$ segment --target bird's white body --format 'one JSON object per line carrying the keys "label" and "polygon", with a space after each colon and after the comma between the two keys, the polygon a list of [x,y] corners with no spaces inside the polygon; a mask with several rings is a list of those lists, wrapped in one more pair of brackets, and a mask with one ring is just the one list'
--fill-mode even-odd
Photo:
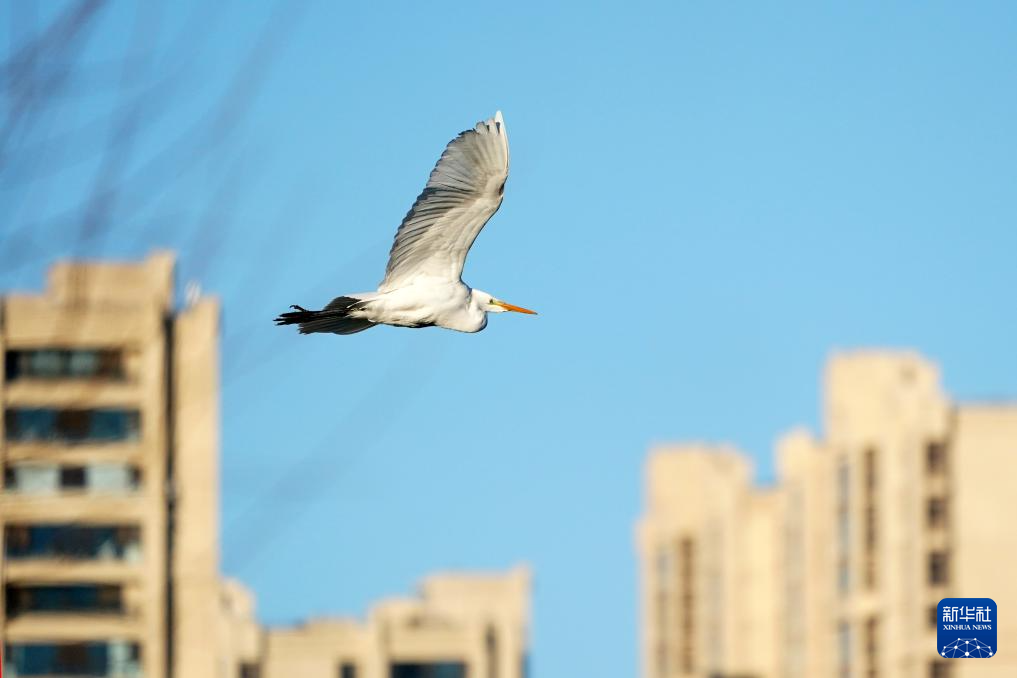
{"label": "bird's white body", "polygon": [[350,295],[363,300],[349,315],[372,323],[414,328],[436,326],[468,333],[478,332],[487,326],[487,314],[490,295],[477,291],[477,299],[474,298],[474,290],[460,281],[451,281],[429,278],[424,278],[406,286],[385,292],[379,292]]}
{"label": "bird's white body", "polygon": [[462,133],[449,143],[430,176],[428,182],[399,227],[390,254],[385,276],[377,291],[338,297],[320,311],[310,311],[294,305],[296,312],[281,314],[275,321],[280,324],[299,324],[301,333],[329,332],[339,334],[352,334],[380,324],[414,328],[434,326],[465,332],[477,332],[487,327],[487,313],[513,311],[530,314],[534,312],[499,300],[462,282],[461,277],[466,256],[476,237],[501,204],[509,166],[508,140],[502,116],[499,111],[495,116]]}

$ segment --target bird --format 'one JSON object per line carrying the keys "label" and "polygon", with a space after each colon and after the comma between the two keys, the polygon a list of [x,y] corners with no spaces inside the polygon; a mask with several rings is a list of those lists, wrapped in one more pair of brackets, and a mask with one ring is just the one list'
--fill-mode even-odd
{"label": "bird", "polygon": [[437,327],[469,333],[479,332],[487,326],[487,314],[509,312],[536,315],[535,311],[508,303],[482,290],[470,287],[461,280],[466,257],[477,236],[502,203],[509,167],[509,145],[502,112],[498,111],[494,117],[479,122],[450,141],[429,176],[427,183],[400,224],[391,248],[384,278],[375,291],[337,296],[321,310],[309,310],[297,305],[274,319],[277,325],[298,325],[300,334],[327,333],[346,335],[361,332],[380,324],[410,328]]}

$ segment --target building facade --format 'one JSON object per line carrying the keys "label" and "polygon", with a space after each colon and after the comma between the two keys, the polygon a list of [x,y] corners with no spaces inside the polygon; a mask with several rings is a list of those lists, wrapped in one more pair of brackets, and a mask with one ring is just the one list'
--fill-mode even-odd
{"label": "building facade", "polygon": [[[647,468],[647,509],[636,530],[641,564],[644,674],[647,678],[745,676],[764,678],[991,678],[1017,675],[1017,625],[1004,611],[1017,608],[1017,586],[1009,572],[1017,558],[1017,526],[1004,518],[1017,513],[1017,499],[1009,480],[1017,469],[1017,406],[952,404],[943,392],[936,366],[908,352],[857,352],[835,355],[827,367],[823,440],[803,430],[792,431],[778,442],[778,486],[768,489],[753,487],[746,457],[732,450],[697,447],[665,448],[652,452]],[[1000,607],[998,655],[972,662],[940,659],[936,646],[936,604],[944,597],[991,597]]]}
{"label": "building facade", "polygon": [[262,669],[264,678],[527,678],[527,637],[530,576],[526,568],[517,568],[503,575],[449,574],[431,576],[424,581],[418,598],[384,600],[373,607],[364,623],[348,619],[318,619],[290,628],[269,628],[266,633]]}
{"label": "building facade", "polygon": [[0,634],[3,640],[5,676],[233,676],[219,657],[215,635],[208,633],[207,620],[218,618],[224,596],[219,574],[218,488],[218,302],[203,297],[181,311],[173,306],[174,262],[170,254],[156,254],[141,263],[61,263],[52,267],[44,294],[7,294],[0,309],[0,350],[5,360],[0,382],[0,464],[3,468],[0,515],[3,548],[0,566]]}

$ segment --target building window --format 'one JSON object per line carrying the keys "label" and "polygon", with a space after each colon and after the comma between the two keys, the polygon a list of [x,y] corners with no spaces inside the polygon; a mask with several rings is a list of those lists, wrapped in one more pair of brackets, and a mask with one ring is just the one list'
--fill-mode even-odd
{"label": "building window", "polygon": [[879,621],[877,617],[870,617],[866,620],[865,629],[865,646],[866,674],[867,678],[878,678],[879,626]]}
{"label": "building window", "polygon": [[261,674],[260,665],[256,663],[245,662],[240,664],[238,674],[238,678],[260,678]]}
{"label": "building window", "polygon": [[395,663],[390,666],[389,678],[466,678],[467,674],[465,664],[460,662],[435,662],[431,663]]}
{"label": "building window", "polygon": [[31,379],[98,379],[121,380],[125,378],[123,351],[108,349],[74,349],[46,348],[48,349],[8,350],[5,357],[5,371],[7,381],[13,381],[24,378]]}
{"label": "building window", "polygon": [[486,661],[488,668],[488,678],[498,678],[499,674],[499,667],[498,636],[494,626],[489,626],[486,631],[485,636],[485,647]]}
{"label": "building window", "polygon": [[13,643],[6,645],[4,654],[5,666],[13,668],[12,674],[22,678],[40,676],[90,677],[95,676],[130,676],[141,675],[141,653],[138,644],[119,641],[105,642],[65,643]]}
{"label": "building window", "polygon": [[837,574],[838,590],[845,595],[850,589],[850,554],[851,550],[850,511],[850,492],[851,488],[850,477],[850,469],[846,461],[842,461],[839,465],[837,471],[837,515],[838,543]]}
{"label": "building window", "polygon": [[683,673],[690,674],[695,671],[695,608],[696,604],[695,591],[696,557],[696,545],[694,539],[686,537],[680,541],[678,550],[680,583],[679,587],[680,603],[680,643],[679,647],[680,667]]}
{"label": "building window", "polygon": [[929,554],[929,567],[928,576],[930,585],[943,585],[947,584],[949,580],[948,563],[948,553],[940,551],[934,551]]}
{"label": "building window", "polygon": [[875,449],[870,448],[865,451],[864,458],[864,471],[865,487],[868,492],[874,491],[877,485],[877,453]]}
{"label": "building window", "polygon": [[137,526],[117,525],[44,524],[23,525],[8,524],[4,532],[4,557],[12,560],[45,559],[92,560],[121,560],[132,562],[140,560],[140,530]]}
{"label": "building window", "polygon": [[846,594],[850,589],[850,569],[847,560],[842,558],[838,562],[838,570],[837,575],[838,589],[842,594]]}
{"label": "building window", "polygon": [[929,474],[940,474],[945,470],[947,459],[947,451],[945,443],[938,441],[930,441],[926,447],[926,469]]}
{"label": "building window", "polygon": [[878,577],[878,565],[875,557],[869,555],[864,558],[864,570],[863,574],[865,585],[868,590],[875,590]]}
{"label": "building window", "polygon": [[140,414],[137,410],[117,409],[64,409],[42,408],[12,408],[5,412],[6,439],[15,442],[101,443],[106,442],[137,441],[140,431]]}
{"label": "building window", "polygon": [[945,527],[947,522],[947,500],[943,497],[933,497],[928,500],[927,507],[927,520],[929,528],[938,528]]}
{"label": "building window", "polygon": [[662,587],[666,588],[670,583],[672,574],[671,569],[671,550],[668,546],[664,546],[658,549],[656,557],[657,578]]}
{"label": "building window", "polygon": [[938,605],[933,605],[928,608],[928,622],[930,627],[934,628],[938,628]]}
{"label": "building window", "polygon": [[949,662],[943,661],[933,661],[929,666],[929,670],[928,674],[929,678],[949,678],[952,674],[952,666]]}
{"label": "building window", "polygon": [[80,466],[65,466],[60,468],[60,487],[63,489],[83,489],[86,485],[86,479],[85,468]]}
{"label": "building window", "polygon": [[851,629],[849,623],[843,621],[838,624],[838,652],[839,656],[838,667],[838,674],[839,678],[851,678]]}
{"label": "building window", "polygon": [[865,520],[864,524],[865,530],[864,541],[867,551],[874,551],[877,541],[877,509],[871,502],[865,508]]}
{"label": "building window", "polygon": [[866,588],[870,590],[875,589],[877,582],[878,510],[877,492],[878,482],[878,458],[876,449],[870,448],[864,452],[863,461],[864,493],[863,497],[864,507],[863,536],[864,551],[862,580]]}
{"label": "building window", "polygon": [[120,585],[20,585],[8,584],[5,588],[6,614],[10,618],[29,613],[123,613],[123,606]]}
{"label": "building window", "polygon": [[357,665],[351,662],[345,661],[340,664],[338,674],[337,673],[338,678],[358,678],[358,674]]}

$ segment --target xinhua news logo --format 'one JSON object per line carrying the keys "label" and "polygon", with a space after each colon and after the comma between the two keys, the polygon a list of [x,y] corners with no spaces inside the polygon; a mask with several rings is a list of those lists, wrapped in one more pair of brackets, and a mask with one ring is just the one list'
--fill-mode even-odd
{"label": "xinhua news logo", "polygon": [[997,604],[990,598],[945,598],[938,603],[938,653],[943,658],[992,658],[997,652],[997,631],[998,627]]}

